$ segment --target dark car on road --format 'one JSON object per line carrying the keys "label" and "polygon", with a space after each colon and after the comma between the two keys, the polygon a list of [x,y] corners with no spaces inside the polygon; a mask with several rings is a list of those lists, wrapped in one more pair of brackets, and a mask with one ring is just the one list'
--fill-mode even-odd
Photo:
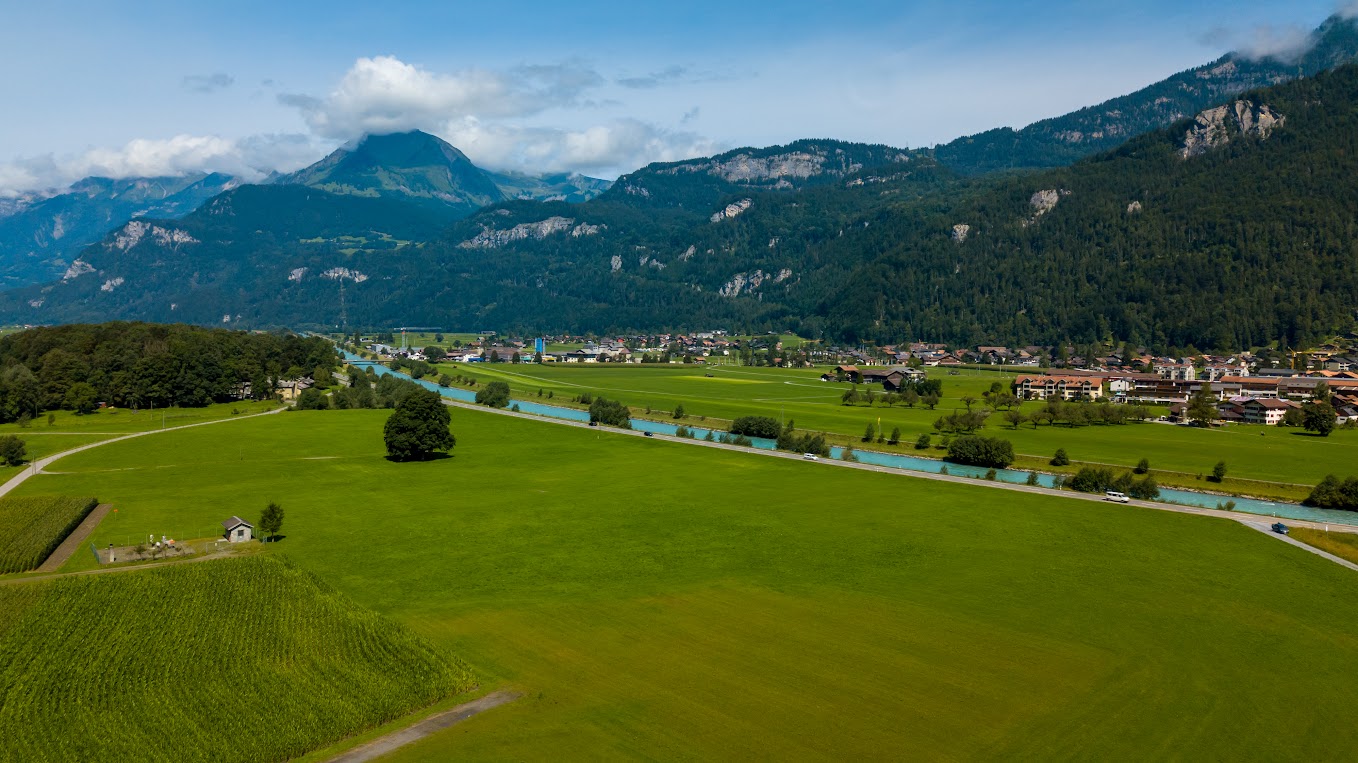
{"label": "dark car on road", "polygon": [[1289,529],[1284,523],[1278,522],[1280,523],[1275,523],[1271,526],[1271,530],[1275,533],[1283,535],[1289,535]]}

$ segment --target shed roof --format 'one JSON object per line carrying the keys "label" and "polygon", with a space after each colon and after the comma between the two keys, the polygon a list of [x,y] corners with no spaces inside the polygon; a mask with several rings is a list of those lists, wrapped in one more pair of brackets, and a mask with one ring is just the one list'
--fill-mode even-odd
{"label": "shed roof", "polygon": [[254,525],[236,516],[234,516],[229,519],[222,522],[223,527],[228,531],[230,531],[242,525],[253,529]]}

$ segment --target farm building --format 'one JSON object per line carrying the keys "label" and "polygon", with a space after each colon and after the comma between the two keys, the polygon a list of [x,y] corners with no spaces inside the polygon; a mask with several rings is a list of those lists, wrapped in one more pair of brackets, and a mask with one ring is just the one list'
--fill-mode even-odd
{"label": "farm building", "polygon": [[225,537],[232,543],[249,541],[252,539],[253,525],[238,517],[234,516],[229,519],[222,522]]}

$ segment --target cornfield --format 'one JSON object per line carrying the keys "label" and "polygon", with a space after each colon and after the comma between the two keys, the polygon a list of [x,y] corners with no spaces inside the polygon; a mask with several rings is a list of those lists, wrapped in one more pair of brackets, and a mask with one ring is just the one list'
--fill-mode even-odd
{"label": "cornfield", "polygon": [[0,498],[0,574],[27,571],[38,567],[80,523],[98,503],[94,498],[50,496]]}
{"label": "cornfield", "polygon": [[194,563],[129,573],[72,577],[46,582],[0,586],[0,761],[138,760],[143,761],[281,761],[402,716],[470,687],[470,673],[462,663],[439,652],[404,627],[357,606],[301,569],[265,556]]}

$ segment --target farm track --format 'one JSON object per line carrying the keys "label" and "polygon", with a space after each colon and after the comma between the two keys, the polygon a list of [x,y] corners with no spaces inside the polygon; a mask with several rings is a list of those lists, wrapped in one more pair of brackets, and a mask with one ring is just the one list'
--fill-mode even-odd
{"label": "farm track", "polygon": [[[828,459],[821,459],[815,464],[867,471],[1002,490],[1016,491],[1069,499],[1105,503],[1103,496],[1049,488],[939,474],[903,470],[890,467]],[[644,437],[642,431],[617,429],[608,427],[590,427],[588,423],[546,417],[451,400],[443,398],[443,403],[448,406],[512,416],[545,423],[589,429],[599,432],[625,436]],[[1184,506],[1137,500],[1132,500],[1125,505],[1148,509],[1233,520],[1247,525],[1258,517],[1222,510]],[[802,455],[795,453],[761,449],[653,433],[651,439],[729,450],[768,457],[802,461]],[[1328,529],[1333,532],[1358,532],[1358,527],[1339,527],[1306,520],[1286,520],[1287,525],[1317,529]]]}
{"label": "farm track", "polygon": [[482,712],[504,705],[517,699],[520,695],[510,691],[498,691],[436,714],[405,728],[380,737],[370,742],[329,759],[326,763],[365,763],[458,723]]}
{"label": "farm track", "polygon": [[99,523],[110,511],[111,505],[101,503],[92,510],[35,571],[39,573],[54,573],[64,564],[92,533]]}
{"label": "farm track", "polygon": [[127,566],[105,568],[64,573],[38,574],[24,574],[12,576],[0,577],[0,585],[23,584],[72,577],[122,573],[229,558],[239,554],[229,550],[180,559],[142,564],[131,564]]}

